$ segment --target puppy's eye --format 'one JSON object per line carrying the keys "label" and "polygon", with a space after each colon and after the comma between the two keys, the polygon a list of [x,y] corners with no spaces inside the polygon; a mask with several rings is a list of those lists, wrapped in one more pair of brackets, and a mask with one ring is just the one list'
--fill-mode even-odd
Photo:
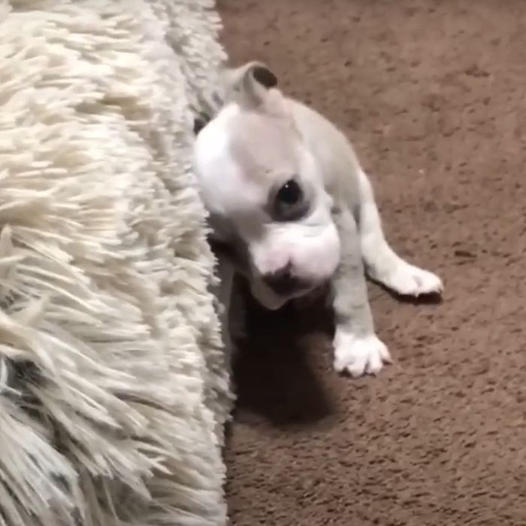
{"label": "puppy's eye", "polygon": [[289,180],[281,187],[277,194],[276,198],[279,203],[286,206],[288,205],[291,206],[296,204],[300,202],[303,196],[302,190],[297,182],[293,180]]}
{"label": "puppy's eye", "polygon": [[291,179],[284,183],[274,195],[273,204],[273,216],[276,221],[293,221],[299,219],[307,213],[309,207],[300,184],[295,179]]}

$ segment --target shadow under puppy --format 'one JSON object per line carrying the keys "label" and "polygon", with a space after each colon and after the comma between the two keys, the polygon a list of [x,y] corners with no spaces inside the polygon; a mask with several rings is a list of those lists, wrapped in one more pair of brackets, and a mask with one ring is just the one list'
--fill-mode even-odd
{"label": "shadow under puppy", "polygon": [[225,71],[222,104],[216,115],[199,132],[195,141],[194,160],[202,197],[209,214],[212,244],[218,256],[218,271],[221,282],[217,293],[222,309],[222,321],[227,349],[232,347],[229,316],[231,308],[233,278],[236,272],[245,277],[256,300],[268,309],[278,309],[287,302],[306,295],[329,282],[336,329],[333,342],[335,369],[357,376],[367,373],[377,373],[391,358],[386,346],[376,336],[368,299],[364,269],[369,277],[401,295],[410,296],[441,293],[443,287],[439,276],[408,263],[395,253],[385,239],[371,185],[347,139],[334,125],[314,110],[282,94],[277,87],[277,79],[263,63],[251,62],[238,68]]}

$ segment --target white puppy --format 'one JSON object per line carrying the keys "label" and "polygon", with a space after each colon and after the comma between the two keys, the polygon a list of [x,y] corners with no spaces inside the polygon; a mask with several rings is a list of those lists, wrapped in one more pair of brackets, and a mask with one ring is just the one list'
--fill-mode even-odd
{"label": "white puppy", "polygon": [[277,80],[264,64],[252,62],[227,72],[223,105],[215,116],[198,134],[195,144],[195,165],[203,200],[209,212],[213,244],[224,249],[218,251],[221,285],[218,295],[223,307],[223,327],[227,347],[231,346],[228,317],[234,271],[242,273],[248,281],[253,295],[265,308],[276,309],[330,281],[336,328],[334,339],[335,369],[357,376],[367,373],[377,373],[390,358],[387,348],[376,336],[367,295],[364,267],[370,278],[403,295],[415,296],[442,292],[442,282],[435,274],[411,265],[396,254],[386,242],[370,182],[361,167],[349,142],[337,128],[321,115],[297,101],[286,97],[276,88]]}

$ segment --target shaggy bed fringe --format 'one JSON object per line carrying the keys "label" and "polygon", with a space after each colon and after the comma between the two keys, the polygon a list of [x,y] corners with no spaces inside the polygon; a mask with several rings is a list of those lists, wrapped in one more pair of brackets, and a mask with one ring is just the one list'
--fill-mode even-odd
{"label": "shaggy bed fringe", "polygon": [[211,293],[214,261],[205,241],[205,216],[191,173],[192,108],[199,108],[214,84],[213,74],[225,57],[216,37],[220,22],[209,0],[0,0],[0,526],[218,526],[227,522],[223,495],[224,467],[221,456],[223,426],[230,409],[230,395],[219,330]]}

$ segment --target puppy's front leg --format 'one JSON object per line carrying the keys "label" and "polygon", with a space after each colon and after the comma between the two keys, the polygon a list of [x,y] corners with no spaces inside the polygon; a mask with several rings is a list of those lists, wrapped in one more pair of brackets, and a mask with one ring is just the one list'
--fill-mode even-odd
{"label": "puppy's front leg", "polygon": [[366,373],[375,375],[382,367],[384,362],[391,362],[389,353],[385,345],[379,340],[374,331],[374,325],[368,299],[358,229],[352,214],[346,207],[339,212],[335,218],[341,239],[341,262],[332,280],[333,307],[335,316],[336,329],[333,342],[335,355],[334,364],[335,369],[340,372],[347,371],[353,376],[360,376]]}

